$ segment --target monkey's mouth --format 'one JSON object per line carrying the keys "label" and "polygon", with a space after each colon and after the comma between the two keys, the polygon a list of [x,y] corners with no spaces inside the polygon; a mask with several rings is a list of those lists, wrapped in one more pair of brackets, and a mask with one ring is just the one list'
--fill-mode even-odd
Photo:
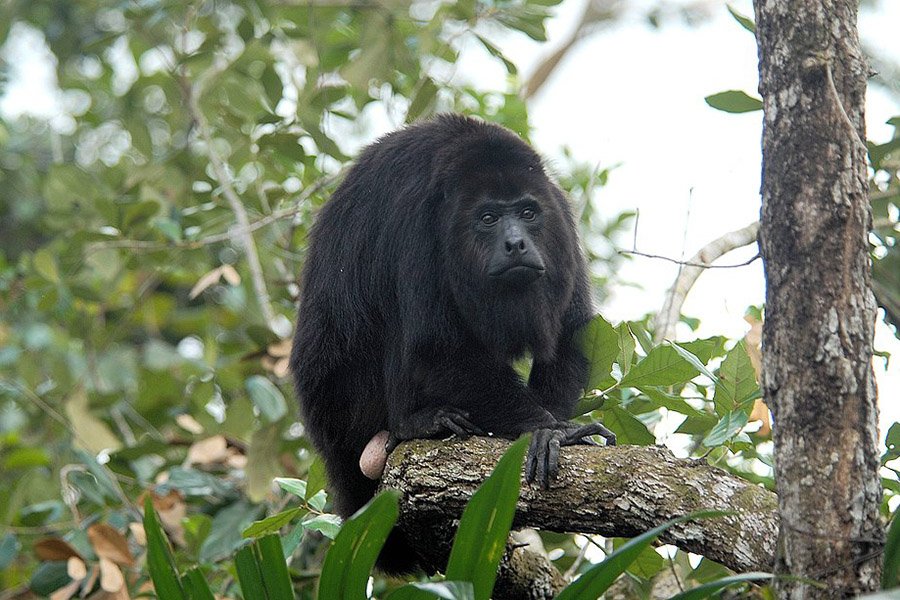
{"label": "monkey's mouth", "polygon": [[530,283],[538,279],[544,275],[546,269],[542,266],[536,266],[521,264],[515,264],[502,269],[488,273],[491,278],[504,283],[515,285],[522,285]]}

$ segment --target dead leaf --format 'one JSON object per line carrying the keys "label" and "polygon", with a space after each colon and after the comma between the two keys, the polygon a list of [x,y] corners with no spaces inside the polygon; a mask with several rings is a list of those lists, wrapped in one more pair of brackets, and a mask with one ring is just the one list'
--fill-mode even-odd
{"label": "dead leaf", "polygon": [[71,579],[80,581],[87,576],[87,568],[84,561],[80,558],[72,555],[67,561],[67,574]]}
{"label": "dead leaf", "polygon": [[[756,374],[757,382],[761,381],[762,362],[761,349],[762,332],[763,322],[750,315],[745,315],[744,320],[750,324],[750,328],[744,337],[746,351]],[[761,421],[761,426],[756,435],[767,437],[771,432],[771,422],[769,409],[762,399],[756,399],[748,421]]]}
{"label": "dead leaf", "polygon": [[200,277],[200,278],[192,288],[189,293],[189,299],[193,300],[200,294],[208,288],[218,282],[222,274],[222,267],[217,267]]}
{"label": "dead leaf", "polygon": [[247,456],[234,448],[229,448],[230,452],[228,457],[225,462],[228,467],[236,469],[244,469],[247,464]]}
{"label": "dead leaf", "polygon": [[87,394],[80,388],[73,392],[65,403],[65,411],[73,431],[76,445],[95,455],[105,450],[117,450],[121,448],[122,444],[105,423],[91,413]]}
{"label": "dead leaf", "polygon": [[218,435],[193,443],[189,449],[185,463],[189,466],[196,464],[206,465],[222,463],[228,458],[227,442],[224,436]]}
{"label": "dead leaf", "polygon": [[186,505],[180,493],[175,490],[170,490],[168,494],[164,496],[160,496],[153,492],[150,492],[153,505],[159,517],[161,523],[174,544],[182,547],[186,545],[184,530],[182,525],[182,521],[186,515]]}
{"label": "dead leaf", "polygon": [[290,354],[293,340],[291,338],[287,338],[269,345],[267,349],[268,354],[273,357],[288,357]]}
{"label": "dead leaf", "polygon": [[100,583],[103,590],[109,592],[117,592],[123,588],[125,584],[124,577],[119,567],[112,561],[102,556],[99,561],[100,569]]}
{"label": "dead leaf", "polygon": [[229,264],[225,264],[220,267],[220,271],[223,279],[229,284],[233,286],[238,286],[241,282],[241,278],[239,274],[233,266]]}
{"label": "dead leaf", "polygon": [[178,425],[190,433],[197,435],[201,434],[204,430],[202,426],[195,418],[188,414],[183,413],[176,416],[175,420]]}
{"label": "dead leaf", "polygon": [[146,534],[142,523],[136,522],[130,522],[129,525],[129,529],[133,537],[135,542],[142,547],[146,547],[147,543],[146,538]]}
{"label": "dead leaf", "polygon": [[118,564],[129,566],[134,566],[135,560],[128,547],[128,543],[125,537],[118,531],[110,525],[103,523],[98,523],[88,527],[88,537],[98,556],[102,558],[106,558]]}
{"label": "dead leaf", "polygon": [[63,540],[59,538],[45,538],[34,542],[33,547],[35,555],[40,559],[46,561],[65,561],[72,557],[82,558],[78,552],[73,547]]}

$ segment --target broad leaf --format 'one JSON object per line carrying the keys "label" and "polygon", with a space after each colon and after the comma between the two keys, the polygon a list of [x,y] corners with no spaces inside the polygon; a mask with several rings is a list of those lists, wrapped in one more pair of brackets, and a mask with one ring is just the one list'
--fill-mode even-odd
{"label": "broad leaf", "polygon": [[709,106],[722,111],[732,113],[741,113],[762,110],[763,107],[762,100],[751,96],[742,91],[736,90],[731,90],[707,96],[705,100]]}
{"label": "broad leaf", "polygon": [[717,414],[721,416],[740,407],[749,400],[759,396],[759,387],[756,380],[756,374],[748,355],[743,341],[741,341],[727,354],[718,371],[718,381],[715,388],[714,401]]}
{"label": "broad leaf", "polygon": [[589,375],[586,390],[603,389],[615,382],[611,375],[612,366],[619,351],[617,331],[601,316],[597,314],[582,330],[578,336],[582,351],[589,363]]}
{"label": "broad leaf", "polygon": [[634,365],[629,373],[620,380],[620,387],[659,386],[665,386],[683,384],[689,381],[699,373],[698,369],[686,360],[671,345],[665,345],[654,348],[641,361]]}

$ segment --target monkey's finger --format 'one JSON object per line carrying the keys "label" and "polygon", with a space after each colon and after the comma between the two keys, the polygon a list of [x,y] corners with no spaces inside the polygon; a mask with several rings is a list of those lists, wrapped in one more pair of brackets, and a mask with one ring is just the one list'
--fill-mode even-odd
{"label": "monkey's finger", "polygon": [[467,438],[471,435],[464,427],[460,425],[451,417],[443,417],[440,422],[442,428],[450,431],[455,436],[463,439]]}
{"label": "monkey's finger", "polygon": [[465,430],[467,434],[465,437],[472,435],[484,436],[485,434],[483,430],[468,419],[468,417],[461,414],[457,414],[452,417],[452,420],[459,426]]}
{"label": "monkey's finger", "polygon": [[568,433],[565,445],[580,444],[595,445],[595,443],[587,438],[592,435],[600,435],[606,441],[606,445],[615,445],[616,437],[614,433],[598,422],[594,422],[579,427],[573,431]]}
{"label": "monkey's finger", "polygon": [[559,469],[560,439],[563,432],[554,432],[549,441],[547,451],[547,471],[544,489],[549,489],[551,481],[556,479]]}
{"label": "monkey's finger", "polygon": [[524,472],[525,481],[529,483],[533,482],[536,468],[535,461],[535,439],[533,435],[532,437],[526,457]]}
{"label": "monkey's finger", "polygon": [[544,490],[549,487],[548,461],[548,450],[550,442],[553,438],[554,432],[548,429],[540,429],[533,434],[538,440],[537,453],[538,451],[537,462],[536,480]]}

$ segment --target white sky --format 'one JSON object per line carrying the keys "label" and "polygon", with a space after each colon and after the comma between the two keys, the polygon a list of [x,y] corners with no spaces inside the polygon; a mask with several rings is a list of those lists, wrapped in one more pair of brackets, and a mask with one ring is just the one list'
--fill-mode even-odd
{"label": "white sky", "polygon": [[[711,21],[693,28],[674,22],[654,31],[635,17],[625,24],[593,35],[576,46],[532,102],[530,112],[536,147],[548,155],[567,144],[577,159],[603,165],[621,163],[594,201],[608,218],[625,209],[640,209],[636,249],[673,258],[688,257],[720,234],[737,229],[759,218],[761,112],[733,115],[707,107],[704,96],[735,88],[757,96],[758,68],[755,39],[732,19],[722,4]],[[706,270],[692,290],[682,311],[702,320],[699,336],[722,334],[739,339],[748,328],[743,318],[746,307],[764,302],[764,281],[760,260],[745,268]],[[612,321],[632,319],[659,309],[678,267],[660,260],[636,257],[620,271],[625,280],[640,284],[640,288],[619,287],[601,311]],[[894,354],[888,369],[876,358],[882,433],[900,416],[900,343],[880,319],[876,327],[875,348]],[[882,1],[877,13],[862,13],[859,26],[863,40],[900,64],[900,2]],[[897,99],[870,85],[867,101],[868,138],[886,142],[893,131],[884,121],[900,113]],[[526,74],[549,50],[518,35],[500,46]],[[550,23],[550,49],[574,27],[585,3],[569,1],[562,4],[559,17]],[[725,255],[719,264],[740,263],[757,252],[755,247]],[[753,16],[752,4],[746,0],[732,3],[743,14]],[[503,72],[499,67],[490,77],[502,82]],[[619,244],[630,250],[631,239],[622,239]]]}
{"label": "white sky", "polygon": [[[635,16],[582,41],[567,57],[530,105],[531,121],[535,128],[533,139],[539,151],[551,158],[566,144],[578,160],[606,166],[621,163],[594,202],[607,218],[625,209],[640,209],[637,250],[677,258],[689,255],[720,234],[742,227],[759,217],[761,112],[733,116],[707,107],[704,96],[733,88],[757,95],[757,58],[754,37],[737,25],[722,5],[709,22],[691,28],[674,21],[655,31]],[[702,319],[699,336],[723,334],[736,339],[745,333],[744,308],[764,302],[764,285],[760,261],[744,268],[708,270],[698,281],[683,308],[686,314]],[[55,118],[55,127],[65,130],[67,121],[58,119],[62,100],[48,92],[56,83],[39,36],[27,30],[13,39],[24,52],[15,52],[11,85],[0,101],[0,111],[7,116],[23,112]],[[613,321],[636,318],[658,309],[678,267],[659,260],[635,258],[620,271],[625,280],[639,284],[640,288],[619,287],[601,311]],[[498,40],[501,48],[526,75],[575,26],[584,1],[567,0],[549,25],[550,45],[540,45],[518,34]],[[882,434],[900,415],[900,344],[880,319],[876,328],[876,348],[895,355],[889,369],[877,358],[875,370],[879,386]],[[900,2],[882,0],[877,13],[863,12],[860,21],[861,35],[870,45],[900,64],[900,41],[895,24],[900,23]],[[484,88],[505,89],[506,75],[502,66],[482,55],[464,54],[457,73]],[[870,86],[867,109],[869,139],[886,142],[892,130],[883,123],[900,112],[897,100]],[[720,259],[722,264],[738,263],[754,254],[756,249],[744,249]],[[750,0],[739,0],[733,4],[743,14],[752,15]],[[630,238],[619,242],[629,249]],[[372,129],[373,137],[385,132]],[[631,4],[648,5],[644,0]]]}

